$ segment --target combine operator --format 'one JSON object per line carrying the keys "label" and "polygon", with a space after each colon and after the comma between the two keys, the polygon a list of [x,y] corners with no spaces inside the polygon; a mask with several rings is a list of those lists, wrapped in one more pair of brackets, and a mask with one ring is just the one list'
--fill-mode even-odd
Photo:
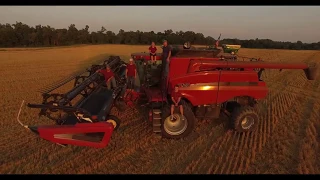
{"label": "combine operator", "polygon": [[103,75],[105,79],[107,87],[110,91],[111,87],[112,85],[112,88],[116,88],[116,81],[114,77],[114,74],[110,68],[111,67],[107,65],[106,68],[107,69],[101,70],[97,70],[97,72]]}
{"label": "combine operator", "polygon": [[150,48],[149,46],[150,58],[153,65],[156,65],[156,53],[157,49],[154,42],[152,42]]}
{"label": "combine operator", "polygon": [[167,83],[165,82],[167,82],[167,78],[169,71],[169,66],[171,54],[171,50],[172,50],[171,46],[169,46],[167,40],[164,40],[163,43],[162,61],[162,87],[163,95],[166,96],[166,88],[165,88]]}
{"label": "combine operator", "polygon": [[131,57],[129,60],[129,64],[127,65],[126,74],[126,79],[128,79],[128,88],[131,92],[132,90],[133,92],[135,83],[136,75],[137,73],[135,63],[134,65],[133,60]]}
{"label": "combine operator", "polygon": [[184,120],[183,109],[182,103],[181,100],[181,92],[180,94],[178,87],[179,89],[178,85],[175,85],[174,91],[172,91],[171,96],[171,102],[172,100],[171,109],[171,120],[173,120],[173,114],[176,107],[180,107],[179,108],[181,115],[182,120]]}

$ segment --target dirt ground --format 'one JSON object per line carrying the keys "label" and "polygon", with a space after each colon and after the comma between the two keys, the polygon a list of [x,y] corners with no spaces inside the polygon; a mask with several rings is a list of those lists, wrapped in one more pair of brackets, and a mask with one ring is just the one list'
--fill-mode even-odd
{"label": "dirt ground", "polygon": [[[39,138],[22,127],[15,121],[22,100],[37,103],[41,102],[41,94],[35,91],[40,88],[91,64],[91,62],[111,54],[128,59],[131,53],[136,52],[147,51],[147,46],[111,45],[97,45],[62,48],[26,49],[0,49],[0,92],[1,96],[0,107],[0,155],[0,173],[5,174],[43,174],[47,173],[66,174],[82,173],[97,174],[108,174],[119,173],[134,174],[179,173],[210,174],[214,173],[231,174],[271,173],[278,174],[320,174],[320,77],[315,81],[307,81],[302,70],[268,70],[262,75],[269,88],[269,93],[265,100],[259,101],[260,113],[260,122],[259,127],[255,133],[242,135],[226,129],[221,121],[200,121],[195,132],[185,139],[177,140],[163,139],[153,133],[151,128],[143,118],[139,110],[134,108],[128,109],[120,115],[122,123],[118,131],[113,134],[110,143],[106,148],[98,149],[83,147],[68,146],[64,148]],[[240,49],[239,55],[260,58],[266,61],[275,62],[306,62],[311,63],[320,61],[320,51],[266,50]],[[23,122],[31,125],[51,123],[46,118],[38,118],[38,110],[23,108],[21,118]]]}

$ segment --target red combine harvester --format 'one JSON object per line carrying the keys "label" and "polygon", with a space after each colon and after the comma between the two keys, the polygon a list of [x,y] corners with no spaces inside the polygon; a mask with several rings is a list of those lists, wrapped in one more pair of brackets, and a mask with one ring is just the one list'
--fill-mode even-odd
{"label": "red combine harvester", "polygon": [[[129,103],[145,96],[147,101],[143,104],[148,108],[148,119],[152,124],[154,133],[160,133],[163,137],[176,139],[188,136],[194,129],[199,118],[216,119],[223,113],[229,117],[234,129],[238,132],[246,132],[255,130],[259,122],[259,117],[255,106],[259,100],[266,97],[268,90],[265,82],[260,79],[261,74],[264,69],[303,69],[308,80],[314,80],[316,76],[317,66],[311,67],[304,63],[271,63],[259,61],[236,61],[232,58],[218,57],[219,53],[215,50],[204,50],[183,46],[173,46],[168,77],[165,81],[161,78],[161,54],[157,54],[157,65],[150,64],[149,53],[132,53],[139,77],[136,84],[137,92],[128,93],[126,97],[122,98],[125,93],[126,85],[125,75],[126,65],[119,57],[112,57],[101,65],[93,65],[89,71],[89,75],[85,76],[79,74],[73,77],[76,81],[74,88],[65,94],[49,94],[53,89],[64,84],[73,78],[62,81],[56,86],[52,86],[43,91],[43,104],[27,104],[32,108],[41,108],[40,115],[44,115],[56,121],[56,125],[32,127],[24,125],[18,120],[20,124],[38,134],[42,138],[60,144],[69,144],[81,146],[89,146],[99,148],[106,146],[114,129],[119,128],[120,120],[115,116],[110,114],[111,107],[115,107],[122,111],[125,103]],[[112,90],[106,90],[103,84],[103,79],[95,71],[103,68],[108,64],[115,73],[118,86]],[[171,91],[177,84],[182,95],[184,119],[176,108],[171,120],[169,103]],[[83,97],[74,104],[70,102],[79,94]],[[60,113],[57,118],[53,118],[52,113],[64,112],[64,117]],[[48,98],[53,96],[53,101]]]}
{"label": "red combine harvester", "polygon": [[[314,80],[317,69],[316,67],[310,67],[304,63],[292,63],[288,64],[282,63],[267,63],[256,59],[248,61],[236,61],[225,58],[217,57],[217,51],[191,49],[172,46],[172,55],[167,82],[161,83],[161,54],[157,55],[158,64],[154,68],[149,62],[149,53],[136,53],[132,54],[137,66],[141,86],[140,93],[147,96],[149,108],[149,117],[153,125],[153,131],[157,133],[161,133],[163,137],[174,138],[180,138],[188,136],[194,129],[198,119],[207,118],[215,119],[219,117],[221,112],[225,113],[230,119],[234,129],[239,132],[246,132],[255,130],[258,124],[259,118],[258,114],[255,108],[257,101],[266,97],[268,90],[266,83],[262,81],[260,77],[264,69],[300,69],[304,71],[308,80]],[[168,104],[171,92],[177,84],[183,97],[184,121],[182,119],[178,109],[175,110],[174,121],[170,117],[170,107]],[[166,87],[162,87],[163,83]],[[162,92],[164,88],[166,92]]]}

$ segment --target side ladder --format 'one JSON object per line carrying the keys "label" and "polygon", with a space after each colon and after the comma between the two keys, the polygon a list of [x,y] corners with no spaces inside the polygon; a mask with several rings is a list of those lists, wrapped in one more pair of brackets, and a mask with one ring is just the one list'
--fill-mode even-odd
{"label": "side ladder", "polygon": [[160,133],[161,131],[161,110],[159,109],[154,109],[152,110],[153,126],[153,132],[156,133]]}

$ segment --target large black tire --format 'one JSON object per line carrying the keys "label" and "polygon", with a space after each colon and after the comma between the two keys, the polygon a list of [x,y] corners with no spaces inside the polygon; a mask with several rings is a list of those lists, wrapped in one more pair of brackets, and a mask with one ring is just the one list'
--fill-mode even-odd
{"label": "large black tire", "polygon": [[[177,139],[183,138],[188,136],[191,132],[192,133],[195,128],[197,123],[197,119],[196,119],[194,114],[190,107],[185,103],[183,103],[184,115],[184,120],[182,120],[180,112],[178,106],[176,109],[175,107],[174,116],[174,121],[171,121],[170,112],[170,106],[165,106],[162,110],[162,114],[161,129],[162,137],[166,138]],[[169,125],[168,122],[173,122]]]}
{"label": "large black tire", "polygon": [[231,117],[232,125],[233,123],[233,128],[238,132],[248,132],[256,130],[257,126],[258,128],[259,118],[258,114],[256,111],[253,107],[247,106],[243,106],[241,107],[236,107],[232,113]]}
{"label": "large black tire", "polygon": [[242,107],[241,106],[238,102],[234,101],[230,101],[226,103],[226,110],[230,113],[232,114],[233,113],[235,109]]}
{"label": "large black tire", "polygon": [[113,115],[109,115],[106,119],[106,123],[107,122],[111,123],[114,127],[114,131],[116,131],[119,127],[121,122],[119,118]]}

